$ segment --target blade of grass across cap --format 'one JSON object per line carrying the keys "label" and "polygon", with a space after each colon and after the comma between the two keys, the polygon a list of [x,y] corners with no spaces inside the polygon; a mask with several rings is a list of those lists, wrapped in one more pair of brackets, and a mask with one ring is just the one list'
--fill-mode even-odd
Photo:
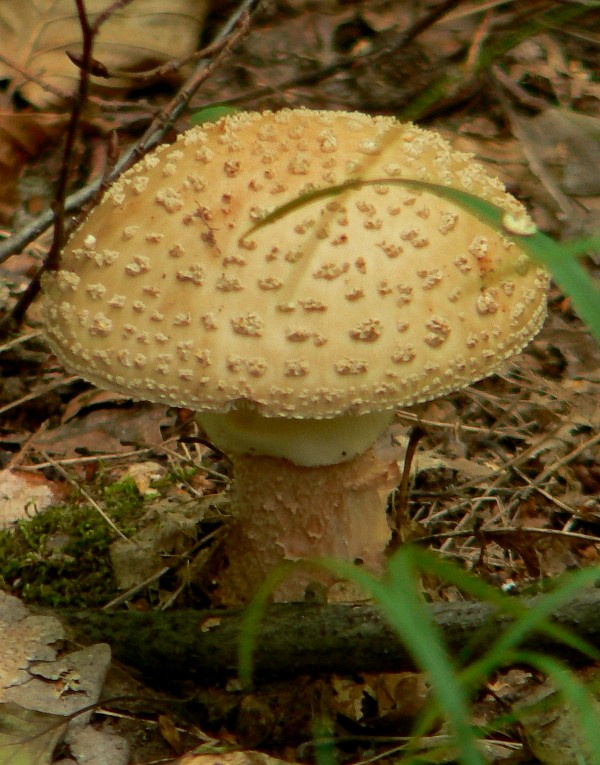
{"label": "blade of grass across cap", "polygon": [[600,291],[575,256],[600,246],[600,234],[572,242],[558,243],[535,228],[515,219],[500,208],[489,202],[466,192],[437,184],[411,179],[379,178],[366,180],[357,179],[307,192],[277,207],[245,232],[243,238],[314,201],[338,195],[370,185],[396,185],[423,190],[449,200],[455,203],[512,240],[525,251],[527,255],[550,270],[556,282],[571,298],[574,308],[596,339],[600,343]]}

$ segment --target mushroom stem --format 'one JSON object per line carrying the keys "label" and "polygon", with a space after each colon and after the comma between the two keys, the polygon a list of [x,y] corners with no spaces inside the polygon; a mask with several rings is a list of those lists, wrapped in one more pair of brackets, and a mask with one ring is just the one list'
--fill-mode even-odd
{"label": "mushroom stem", "polygon": [[[398,466],[380,459],[372,449],[344,463],[317,467],[298,466],[283,458],[240,455],[233,455],[234,479],[231,528],[224,544],[229,567],[219,574],[219,600],[225,605],[246,604],[268,573],[283,562],[325,557],[361,562],[370,572],[378,573],[383,569],[385,548],[391,536],[386,513],[387,497],[398,481]],[[306,586],[313,581],[330,587],[336,580],[329,573],[313,568],[295,570],[274,590],[273,599],[282,602],[303,599]]]}

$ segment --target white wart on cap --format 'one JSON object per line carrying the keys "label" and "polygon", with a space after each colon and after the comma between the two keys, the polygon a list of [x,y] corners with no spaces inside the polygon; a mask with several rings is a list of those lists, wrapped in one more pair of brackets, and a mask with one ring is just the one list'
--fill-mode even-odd
{"label": "white wart on cap", "polygon": [[212,412],[225,412],[241,403],[267,416],[330,418],[343,413],[362,414],[434,398],[490,374],[535,335],[545,316],[546,275],[514,243],[445,199],[393,185],[374,185],[312,202],[245,237],[247,230],[269,211],[306,191],[354,179],[413,178],[450,186],[481,196],[520,218],[523,208],[467,154],[455,151],[437,134],[390,118],[338,112],[286,110],[276,113],[242,113],[187,131],[172,145],[160,146],[121,177],[72,237],[63,254],[60,270],[44,277],[46,334],[63,364],[94,384],[138,398]]}

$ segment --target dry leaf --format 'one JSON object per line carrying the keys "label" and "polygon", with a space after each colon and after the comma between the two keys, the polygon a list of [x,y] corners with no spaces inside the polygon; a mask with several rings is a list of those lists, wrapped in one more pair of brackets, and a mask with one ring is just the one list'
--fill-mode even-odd
{"label": "dry leaf", "polygon": [[7,469],[0,471],[0,529],[20,519],[28,517],[44,509],[53,503],[56,499],[52,484],[45,479],[42,475],[23,472],[15,472]]}
{"label": "dry leaf", "polygon": [[[67,121],[67,115],[28,113],[13,113],[1,112],[0,117],[0,176],[2,180],[0,187],[0,221],[5,222],[10,218],[18,201],[17,183],[24,164],[33,157],[37,156],[43,147],[51,141],[57,141]],[[3,66],[0,61],[0,71]]]}
{"label": "dry leaf", "polygon": [[127,765],[129,748],[121,736],[88,724],[100,696],[111,659],[111,652],[108,644],[100,643],[65,654],[60,653],[65,641],[64,627],[54,616],[30,614],[26,606],[16,598],[0,592],[0,762],[15,765],[43,765],[50,762],[57,742],[64,738],[77,762],[96,763],[109,762],[113,765]]}
{"label": "dry leaf", "polygon": [[182,747],[181,737],[177,728],[171,717],[165,714],[160,714],[158,717],[159,730],[162,736],[176,754],[181,754],[183,750]]}
{"label": "dry leaf", "polygon": [[600,194],[600,118],[586,115],[582,115],[563,109],[548,109],[529,121],[529,127],[533,132],[536,140],[545,153],[546,163],[559,166],[562,175],[561,186],[567,194],[584,196]]}
{"label": "dry leaf", "polygon": [[0,591],[0,702],[6,701],[6,691],[27,682],[30,678],[28,670],[31,662],[55,660],[56,655],[55,643],[64,639],[64,630],[60,622],[54,616],[30,615],[28,609],[16,598]]}
{"label": "dry leaf", "polygon": [[186,755],[179,761],[178,765],[288,765],[284,761],[256,751],[240,751],[238,752],[195,754],[190,754]]}
{"label": "dry leaf", "polygon": [[[3,60],[0,64],[0,78],[13,80],[11,88],[32,104],[42,109],[61,102],[60,93],[71,94],[77,86],[79,70],[65,53],[81,54],[81,30],[75,4],[72,0],[3,0],[0,4],[0,36]],[[195,50],[207,8],[206,0],[135,0],[114,13],[101,28],[94,45],[93,57],[111,71],[132,72],[143,71],[190,54]],[[125,76],[108,79],[93,77],[92,81],[97,88],[113,92],[131,87],[133,81]],[[87,0],[86,8],[91,21],[110,4],[107,0]],[[46,90],[37,82],[28,81],[23,71],[33,75],[54,90]],[[14,62],[16,69],[8,65],[6,61]]]}
{"label": "dry leaf", "polygon": [[87,412],[84,416],[80,416],[63,423],[59,427],[45,432],[36,441],[36,446],[53,455],[79,456],[86,451],[92,454],[111,453],[130,451],[134,445],[161,444],[163,440],[160,427],[172,424],[175,415],[168,414],[166,408],[148,404],[140,404],[133,407],[115,408],[104,408]]}
{"label": "dry leaf", "polygon": [[[114,731],[108,723],[101,727],[88,725],[68,736],[67,740],[69,751],[78,764],[95,765],[126,765],[130,760],[130,747],[125,738]],[[72,761],[65,759],[65,765]]]}
{"label": "dry leaf", "polygon": [[119,588],[125,590],[135,587],[160,572],[165,566],[177,561],[195,542],[197,535],[197,524],[206,516],[212,502],[207,497],[206,500],[180,507],[168,503],[156,504],[146,516],[148,524],[129,539],[125,540],[118,539],[110,545],[110,555],[114,578]]}
{"label": "dry leaf", "polygon": [[[549,679],[532,689],[524,701],[513,709],[523,728],[528,745],[537,760],[544,765],[571,765],[586,761],[581,756],[587,749],[581,733],[577,712],[559,696]],[[596,699],[594,704],[600,717],[600,702]]]}

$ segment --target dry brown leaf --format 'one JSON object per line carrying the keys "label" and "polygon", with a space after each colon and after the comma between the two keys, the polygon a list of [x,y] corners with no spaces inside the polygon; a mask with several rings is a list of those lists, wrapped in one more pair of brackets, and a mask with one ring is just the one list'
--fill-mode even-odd
{"label": "dry brown leaf", "polygon": [[[61,133],[66,123],[66,115],[30,113],[18,113],[0,112],[0,176],[2,180],[0,187],[0,221],[5,222],[10,218],[18,201],[18,180],[24,163],[33,157],[37,156],[42,148],[51,141],[55,141]],[[3,66],[0,61],[0,73]],[[0,5],[0,16],[3,9]]]}
{"label": "dry brown leaf", "polygon": [[64,630],[60,622],[54,616],[31,615],[26,606],[16,598],[0,591],[0,702],[6,702],[6,689],[21,685],[30,679],[29,668],[31,662],[44,661],[53,661],[56,657],[56,649],[54,644],[64,639]]}
{"label": "dry brown leaf", "polygon": [[[60,102],[59,93],[71,94],[77,86],[79,70],[66,55],[67,51],[77,54],[81,52],[81,31],[75,4],[72,0],[3,0],[0,4],[0,36],[3,60],[0,64],[0,77],[12,80],[11,89],[42,110]],[[206,0],[135,0],[114,13],[102,27],[94,46],[94,57],[111,71],[118,70],[124,72],[143,71],[190,54],[196,49],[200,31],[207,9]],[[132,80],[123,76],[109,79],[92,78],[94,85],[104,91],[114,92],[131,86]],[[87,0],[86,8],[91,21],[110,4],[107,0]],[[38,82],[28,81],[25,71],[55,90],[44,89]],[[14,63],[16,68],[8,65],[7,61]]]}
{"label": "dry brown leaf", "polygon": [[190,754],[186,755],[179,761],[178,765],[287,765],[284,761],[257,751],[240,751],[238,752],[218,753]]}
{"label": "dry brown leaf", "polygon": [[42,510],[58,500],[53,486],[43,475],[14,471],[7,469],[0,471],[0,528],[21,519],[26,518]]}
{"label": "dry brown leaf", "polygon": [[165,567],[177,562],[196,540],[198,523],[206,517],[210,502],[199,502],[185,508],[170,505],[169,503],[157,504],[147,513],[146,518],[150,523],[128,539],[115,541],[110,546],[110,554],[114,577],[119,589],[126,590],[135,587],[162,571]]}
{"label": "dry brown leaf", "polygon": [[63,737],[66,726],[65,718],[58,715],[52,715],[27,709],[11,702],[2,702],[0,706],[0,751],[2,751],[4,763],[18,765],[49,765],[53,760],[53,754],[56,747]]}
{"label": "dry brown leaf", "polygon": [[57,740],[64,738],[77,762],[109,762],[113,765],[125,765],[129,758],[127,744],[120,736],[88,724],[100,696],[111,659],[111,651],[107,644],[99,643],[66,654],[62,653],[65,637],[63,625],[53,616],[31,614],[26,606],[16,598],[0,591],[0,762],[15,765],[43,765],[50,762]]}
{"label": "dry brown leaf", "polygon": [[[572,765],[588,760],[580,755],[588,749],[583,739],[577,712],[560,697],[549,679],[534,686],[513,710],[522,726],[530,749],[539,762],[545,765]],[[590,670],[586,675],[585,671],[580,678],[592,691],[597,679],[597,670]],[[596,709],[600,715],[600,703],[597,696],[593,702]]]}
{"label": "dry brown leaf", "polygon": [[169,415],[164,407],[140,404],[134,407],[121,409],[111,408],[90,411],[84,416],[72,419],[56,428],[42,433],[36,442],[36,446],[53,455],[78,456],[87,451],[93,454],[104,453],[117,453],[129,451],[134,444],[161,444],[163,440],[160,428],[165,425],[173,425],[175,415]]}
{"label": "dry brown leaf", "polygon": [[561,173],[561,185],[566,194],[583,196],[600,194],[600,118],[586,115],[582,115],[563,109],[548,109],[529,121],[529,127],[544,154],[544,159],[549,166],[554,165]]}

